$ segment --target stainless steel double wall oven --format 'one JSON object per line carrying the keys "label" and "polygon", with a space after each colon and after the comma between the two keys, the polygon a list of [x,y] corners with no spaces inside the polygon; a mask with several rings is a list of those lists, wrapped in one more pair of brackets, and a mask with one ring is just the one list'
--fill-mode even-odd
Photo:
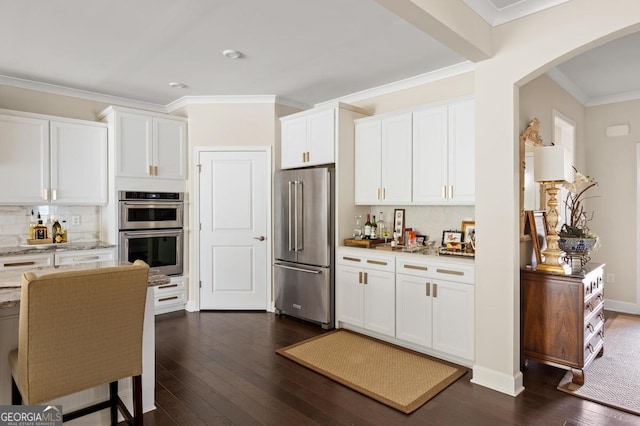
{"label": "stainless steel double wall oven", "polygon": [[183,193],[163,192],[153,192],[119,191],[119,259],[132,262],[138,259],[145,261],[152,268],[166,275],[179,275],[183,273],[183,263],[184,233],[183,228],[184,206]]}

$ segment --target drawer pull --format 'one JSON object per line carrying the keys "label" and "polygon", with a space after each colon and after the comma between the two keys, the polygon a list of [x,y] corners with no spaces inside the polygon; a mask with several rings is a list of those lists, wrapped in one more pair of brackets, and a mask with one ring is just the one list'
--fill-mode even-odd
{"label": "drawer pull", "polygon": [[367,263],[373,264],[386,266],[387,264],[387,262],[386,261],[368,260],[367,259]]}
{"label": "drawer pull", "polygon": [[363,273],[361,272],[359,272],[359,284],[362,284],[363,280]]}
{"label": "drawer pull", "polygon": [[436,298],[437,298],[437,284],[434,283],[433,286],[433,297]]}
{"label": "drawer pull", "polygon": [[604,331],[602,330],[600,330],[598,334],[603,340],[604,338]]}
{"label": "drawer pull", "polygon": [[407,269],[421,270],[426,271],[428,270],[428,267],[424,266],[410,265],[406,265],[406,263],[403,267]]}
{"label": "drawer pull", "polygon": [[368,283],[368,274],[369,273],[365,272],[362,274],[364,275],[363,284],[367,285]]}
{"label": "drawer pull", "polygon": [[82,261],[93,260],[97,260],[101,257],[97,256],[79,256],[72,259],[75,261]]}
{"label": "drawer pull", "polygon": [[35,261],[24,261],[22,262],[16,262],[6,263],[5,262],[4,267],[11,267],[24,266],[35,265]]}
{"label": "drawer pull", "polygon": [[594,328],[592,324],[590,323],[589,323],[586,328],[591,332],[589,333],[593,333],[594,332]]}
{"label": "drawer pull", "polygon": [[585,310],[586,309],[590,312],[594,311],[593,310],[593,306],[591,302],[590,302],[585,306]]}
{"label": "drawer pull", "polygon": [[170,284],[166,285],[162,285],[158,286],[159,289],[163,289],[167,288],[178,287],[178,284]]}
{"label": "drawer pull", "polygon": [[464,275],[464,272],[460,271],[456,271],[452,270],[442,269],[438,268],[437,270],[436,268],[436,272],[446,274],[462,276]]}
{"label": "drawer pull", "polygon": [[587,346],[587,348],[591,354],[592,353],[594,352],[594,349],[592,345],[591,344],[590,342]]}
{"label": "drawer pull", "polygon": [[178,299],[179,296],[170,296],[172,297],[167,297],[158,299],[159,302],[162,302],[170,300]]}
{"label": "drawer pull", "polygon": [[428,281],[426,284],[426,296],[429,297],[430,295],[430,284]]}
{"label": "drawer pull", "polygon": [[343,256],[343,260],[358,262],[361,262],[361,259],[351,257],[347,257]]}

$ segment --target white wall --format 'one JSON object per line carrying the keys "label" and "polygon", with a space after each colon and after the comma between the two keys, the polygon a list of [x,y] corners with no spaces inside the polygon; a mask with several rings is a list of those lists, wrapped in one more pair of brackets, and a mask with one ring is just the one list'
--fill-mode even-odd
{"label": "white wall", "polygon": [[[600,183],[597,188],[590,190],[591,195],[599,196],[588,200],[588,209],[595,211],[595,215],[589,226],[600,237],[602,245],[600,249],[592,253],[592,259],[606,263],[605,276],[610,278],[606,283],[606,308],[638,314],[637,272],[637,214],[638,191],[636,181],[638,171],[636,153],[637,146],[640,142],[640,100],[586,108],[586,123],[587,147],[586,154],[587,166],[586,171]],[[628,136],[606,137],[606,127],[618,124],[630,124],[630,132]]]}

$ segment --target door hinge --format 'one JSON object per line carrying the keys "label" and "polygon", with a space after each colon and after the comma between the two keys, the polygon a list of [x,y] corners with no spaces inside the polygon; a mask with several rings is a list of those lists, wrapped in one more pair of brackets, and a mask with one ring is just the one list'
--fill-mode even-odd
{"label": "door hinge", "polygon": [[196,165],[198,169],[199,174],[201,171],[201,164],[198,164]]}
{"label": "door hinge", "polygon": [[202,288],[202,283],[203,282],[199,281],[199,288]]}
{"label": "door hinge", "polygon": [[202,229],[202,225],[203,224],[199,223],[199,228],[200,232]]}

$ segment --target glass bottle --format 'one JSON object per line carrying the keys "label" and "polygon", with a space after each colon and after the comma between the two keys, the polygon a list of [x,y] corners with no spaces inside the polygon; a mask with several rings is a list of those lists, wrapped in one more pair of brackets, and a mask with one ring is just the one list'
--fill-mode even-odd
{"label": "glass bottle", "polygon": [[58,220],[59,219],[54,219],[54,221],[52,227],[52,238],[54,243],[61,243],[63,242],[63,238],[62,227]]}
{"label": "glass bottle", "polygon": [[65,243],[67,242],[67,233],[66,220],[63,220],[62,223],[62,242]]}
{"label": "glass bottle", "polygon": [[379,219],[377,222],[378,235],[382,238],[384,239],[385,243],[386,243],[389,236],[389,232],[386,223],[383,218],[383,212],[379,212]]}
{"label": "glass bottle", "polygon": [[370,239],[371,237],[371,229],[372,225],[370,219],[370,214],[367,214],[367,221],[365,222],[364,229],[364,238],[366,239]]}
{"label": "glass bottle", "polygon": [[377,224],[375,214],[371,223],[371,233],[370,238],[373,239],[377,239],[378,237],[377,228]]}
{"label": "glass bottle", "polygon": [[362,218],[362,216],[360,215],[356,215],[355,218],[355,223],[353,231],[353,237],[358,240],[363,238],[362,237],[363,231],[361,222]]}

